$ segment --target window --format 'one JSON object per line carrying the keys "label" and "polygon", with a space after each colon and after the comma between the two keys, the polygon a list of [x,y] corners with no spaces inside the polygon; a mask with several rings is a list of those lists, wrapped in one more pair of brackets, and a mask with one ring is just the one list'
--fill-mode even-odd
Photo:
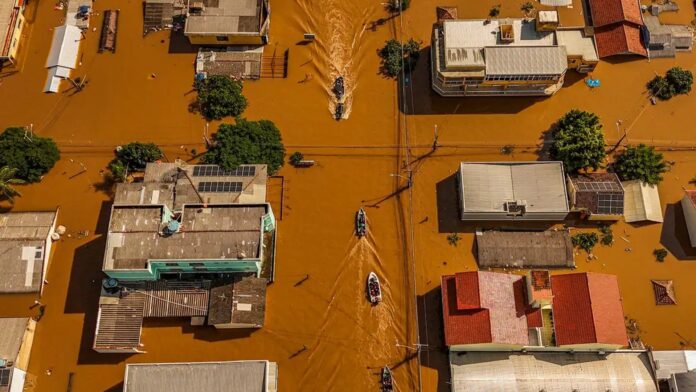
{"label": "window", "polygon": [[0,386],[9,386],[11,368],[2,368],[4,369],[0,369]]}
{"label": "window", "polygon": [[189,262],[190,266],[195,267],[205,267],[205,264],[203,263],[197,262],[193,262],[195,263],[190,263]]}
{"label": "window", "polygon": [[178,267],[179,265],[180,264],[176,263],[169,262],[164,264],[168,267]]}
{"label": "window", "polygon": [[216,36],[216,40],[219,42],[228,42],[229,40],[230,39],[226,36]]}

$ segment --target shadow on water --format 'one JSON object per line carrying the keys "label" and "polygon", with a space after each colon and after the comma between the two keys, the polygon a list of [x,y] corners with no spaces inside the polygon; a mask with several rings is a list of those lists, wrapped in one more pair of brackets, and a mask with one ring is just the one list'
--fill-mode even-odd
{"label": "shadow on water", "polygon": [[434,288],[423,295],[418,295],[418,304],[419,332],[420,342],[427,345],[421,353],[421,362],[422,366],[436,370],[438,374],[437,387],[437,392],[446,392],[450,391],[450,376],[448,351],[444,341],[443,331],[441,290],[439,285]]}
{"label": "shadow on water", "polygon": [[667,205],[664,217],[664,221],[660,238],[660,243],[679,260],[696,260],[696,248],[691,247],[690,241],[683,210],[681,202],[670,204]]}
{"label": "shadow on water", "polygon": [[[406,114],[413,115],[423,115],[444,114],[448,115],[465,114],[515,114],[549,97],[442,97],[431,88],[430,46],[421,49],[416,66],[406,86]],[[404,94],[399,94],[399,108],[404,111],[403,98]]]}
{"label": "shadow on water", "polygon": [[122,392],[124,389],[124,382],[120,382],[109,388],[104,390],[104,392]]}

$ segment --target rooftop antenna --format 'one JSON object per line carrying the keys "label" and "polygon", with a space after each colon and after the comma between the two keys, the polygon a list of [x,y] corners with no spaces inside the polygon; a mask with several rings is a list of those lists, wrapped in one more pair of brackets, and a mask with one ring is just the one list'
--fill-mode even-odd
{"label": "rooftop antenna", "polygon": [[33,123],[30,123],[28,127],[24,127],[25,132],[24,137],[26,139],[30,142],[33,142]]}

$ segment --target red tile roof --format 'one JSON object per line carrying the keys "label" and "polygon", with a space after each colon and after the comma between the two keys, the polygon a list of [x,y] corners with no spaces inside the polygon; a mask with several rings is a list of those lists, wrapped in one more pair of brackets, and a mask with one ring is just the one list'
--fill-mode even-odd
{"label": "red tile roof", "polygon": [[638,0],[589,0],[590,11],[592,19],[593,26],[599,27],[615,23],[626,22],[630,22],[639,25],[643,25],[641,14],[640,5]]}
{"label": "red tile roof", "polygon": [[[491,343],[518,345],[529,345],[528,328],[541,322],[541,318],[531,309],[526,304],[525,282],[523,276],[501,273],[478,271],[458,273],[456,275],[442,276],[442,286],[443,316],[445,336],[445,342],[447,346],[457,345]],[[479,304],[475,308],[472,304]],[[528,314],[532,314],[530,321]]]}
{"label": "red tile roof", "polygon": [[595,40],[599,57],[602,58],[622,54],[631,54],[647,56],[647,50],[642,42],[640,29],[638,26],[627,23],[620,23],[595,29]]}
{"label": "red tile roof", "polygon": [[577,273],[552,276],[553,304],[553,316],[556,342],[557,346],[583,344],[602,344],[624,346],[628,343],[620,294],[616,276],[612,275],[593,273]]}

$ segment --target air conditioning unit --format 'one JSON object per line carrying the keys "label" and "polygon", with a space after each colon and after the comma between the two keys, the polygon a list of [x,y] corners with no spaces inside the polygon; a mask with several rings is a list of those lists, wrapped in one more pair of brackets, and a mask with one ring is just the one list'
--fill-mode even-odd
{"label": "air conditioning unit", "polygon": [[511,201],[505,202],[505,206],[507,213],[507,215],[512,216],[523,216],[526,212],[526,201],[522,200],[517,200],[515,201]]}

